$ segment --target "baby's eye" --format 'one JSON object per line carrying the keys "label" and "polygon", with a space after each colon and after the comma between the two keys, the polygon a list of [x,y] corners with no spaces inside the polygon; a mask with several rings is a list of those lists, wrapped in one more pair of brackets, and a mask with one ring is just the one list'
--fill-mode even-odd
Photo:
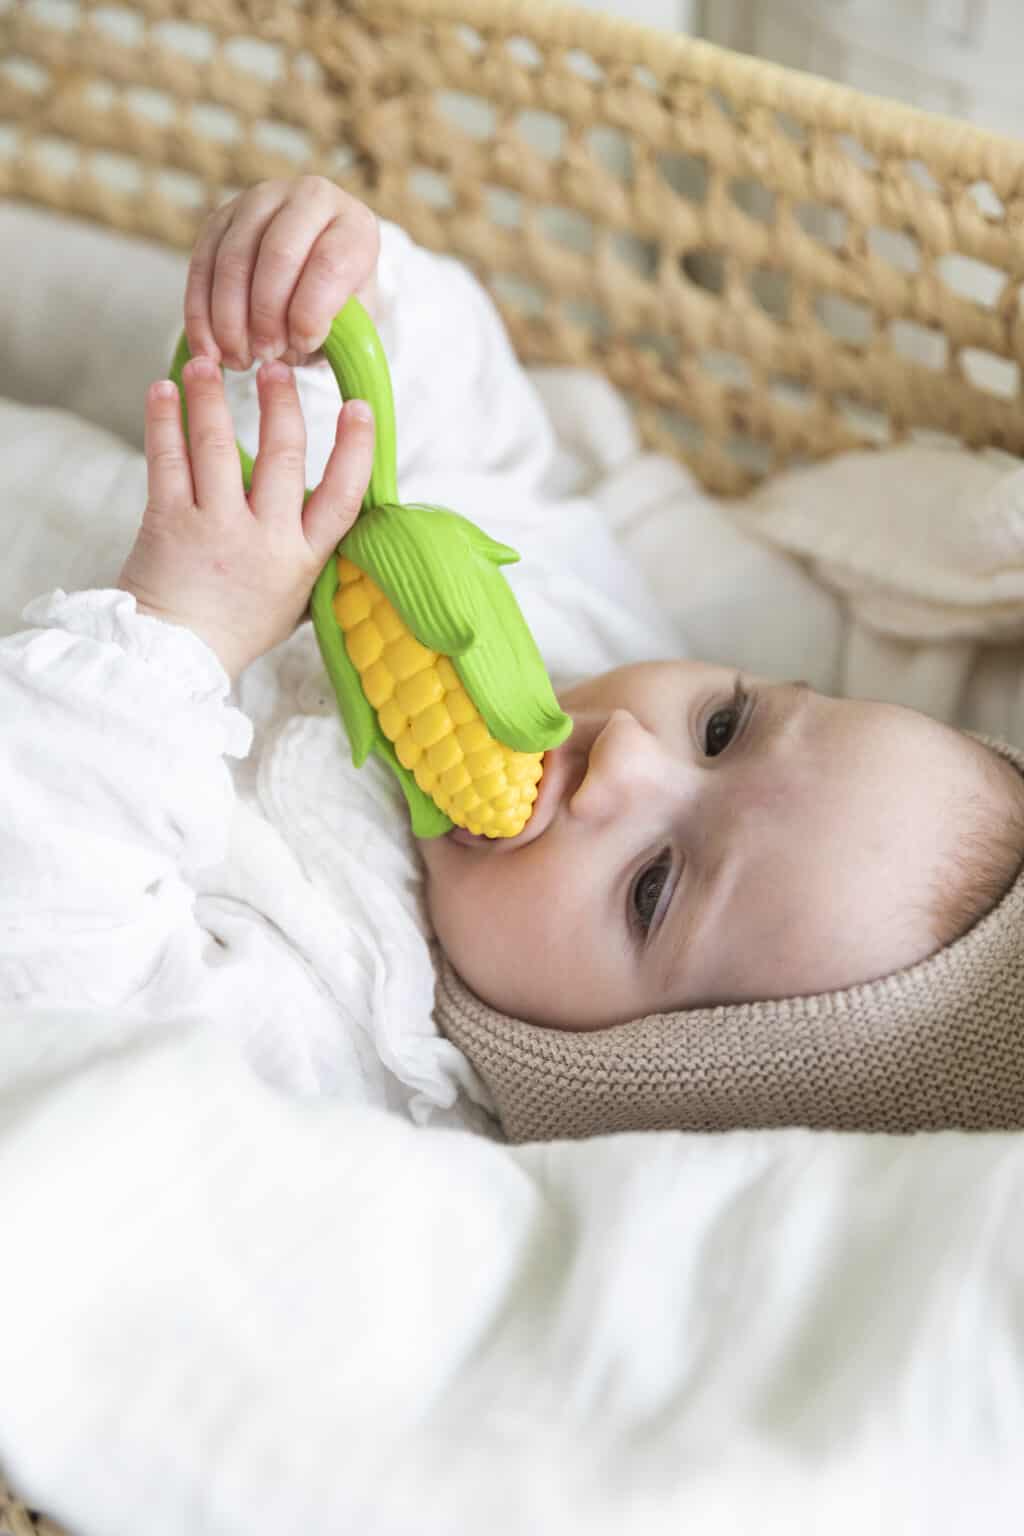
{"label": "baby's eye", "polygon": [[705,752],[708,757],[714,757],[720,754],[730,743],[738,725],[740,711],[735,705],[731,704],[715,711],[708,721],[705,734]]}
{"label": "baby's eye", "polygon": [[646,933],[650,927],[671,868],[671,854],[666,850],[656,861],[646,867],[636,879],[631,895],[631,907],[641,931]]}
{"label": "baby's eye", "polygon": [[743,719],[751,698],[744,686],[742,675],[737,675],[733,696],[728,705],[723,705],[711,715],[705,728],[704,748],[706,756],[713,758],[721,754],[733,739]]}

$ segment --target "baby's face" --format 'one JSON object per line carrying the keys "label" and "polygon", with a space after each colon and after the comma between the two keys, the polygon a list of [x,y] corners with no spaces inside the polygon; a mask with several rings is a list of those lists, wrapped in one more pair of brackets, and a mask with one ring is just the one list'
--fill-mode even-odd
{"label": "baby's face", "polygon": [[570,690],[559,701],[575,722],[569,742],[547,756],[535,813],[518,838],[489,841],[461,831],[423,842],[431,915],[442,946],[471,989],[498,1010],[540,1024],[569,1028],[601,1027],[658,1011],[820,992],[874,979],[927,957],[936,947],[930,913],[933,883],[950,853],[965,795],[993,793],[982,745],[909,709],[827,698],[800,684],[738,679],[732,670],[690,661],[624,667]]}

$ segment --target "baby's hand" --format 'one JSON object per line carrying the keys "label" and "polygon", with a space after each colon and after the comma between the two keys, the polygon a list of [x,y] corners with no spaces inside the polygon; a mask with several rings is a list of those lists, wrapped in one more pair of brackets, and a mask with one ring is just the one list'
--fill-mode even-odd
{"label": "baby's hand", "polygon": [[186,443],[177,388],[168,379],[153,384],[147,393],[145,419],[148,496],[142,527],[116,585],[135,595],[139,611],[191,629],[215,651],[232,680],[253,660],[288,636],[301,618],[318,574],[357,516],[372,468],[374,435],[371,409],[362,401],[349,401],[339,413],[335,443],[321,482],[304,506],[306,433],[293,374],[281,361],[265,365],[259,370],[260,414],[259,443],[249,497],[245,495],[235,434],[219,368],[207,358],[194,358],[183,369],[190,440]]}
{"label": "baby's hand", "polygon": [[264,182],[246,190],[208,216],[191,256],[184,302],[185,331],[192,356],[206,356],[232,369],[248,369],[256,359],[276,359],[295,365],[313,360],[327,334],[332,320],[354,292],[373,314],[379,235],[376,218],[367,207],[322,176],[309,176]]}

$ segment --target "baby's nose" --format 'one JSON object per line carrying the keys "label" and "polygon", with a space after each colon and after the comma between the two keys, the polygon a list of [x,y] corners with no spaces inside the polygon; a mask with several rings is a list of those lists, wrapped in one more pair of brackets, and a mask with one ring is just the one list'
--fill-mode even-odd
{"label": "baby's nose", "polygon": [[586,773],[580,786],[571,799],[569,808],[572,815],[584,820],[603,821],[650,806],[675,790],[676,775],[671,757],[652,734],[629,711],[618,709],[613,711],[590,751]]}

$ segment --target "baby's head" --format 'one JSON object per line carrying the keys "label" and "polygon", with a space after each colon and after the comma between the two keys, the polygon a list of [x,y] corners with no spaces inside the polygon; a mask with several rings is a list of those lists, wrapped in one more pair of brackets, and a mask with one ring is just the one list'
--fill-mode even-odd
{"label": "baby's head", "polygon": [[1012,764],[978,741],[904,707],[823,697],[802,684],[740,679],[724,668],[688,661],[622,667],[560,697],[575,726],[568,743],[548,755],[534,816],[517,839],[490,841],[459,832],[421,845],[428,869],[428,900],[437,935],[455,971],[485,1004],[519,1020],[556,1029],[588,1032],[654,1014],[838,992],[915,966],[971,928],[1012,883],[1024,856],[1024,780]]}

